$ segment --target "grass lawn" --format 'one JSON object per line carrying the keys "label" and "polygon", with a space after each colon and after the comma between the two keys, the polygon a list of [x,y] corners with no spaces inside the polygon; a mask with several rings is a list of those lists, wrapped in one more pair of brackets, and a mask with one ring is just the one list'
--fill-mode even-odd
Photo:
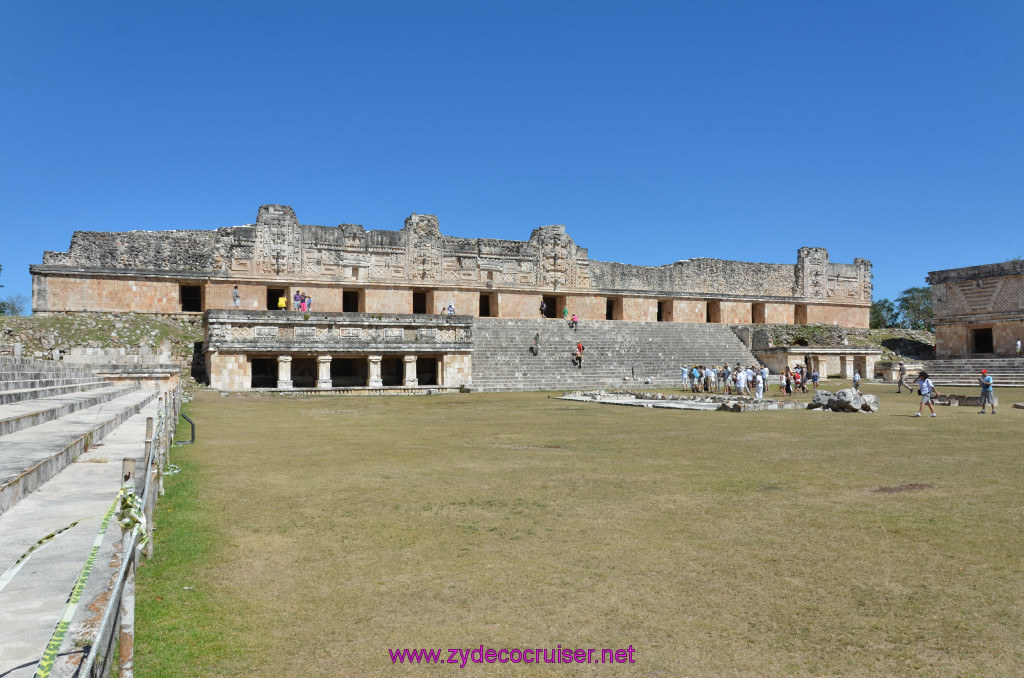
{"label": "grass lawn", "polygon": [[[999,415],[981,417],[973,407],[938,407],[939,418],[911,418],[919,398],[868,384],[882,400],[877,415],[796,411],[741,413],[674,411],[563,402],[543,393],[461,394],[414,397],[309,397],[199,393],[189,410],[198,427],[198,443],[171,452],[182,473],[169,478],[157,513],[156,558],[141,569],[138,580],[136,664],[140,676],[761,676],[788,675],[899,676],[1020,675],[1024,632],[1024,412],[1009,405],[1024,401],[1024,390],[999,389]],[[465,667],[392,664],[389,648],[478,648],[635,648],[633,664],[470,663]]]}

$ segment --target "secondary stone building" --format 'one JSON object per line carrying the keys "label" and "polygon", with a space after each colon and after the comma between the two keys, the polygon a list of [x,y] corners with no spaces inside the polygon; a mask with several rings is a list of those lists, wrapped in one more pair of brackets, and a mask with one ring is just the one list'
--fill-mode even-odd
{"label": "secondary stone building", "polygon": [[[442,236],[436,216],[411,214],[401,230],[369,230],[348,223],[333,227],[300,224],[290,206],[263,205],[254,224],[210,230],[75,232],[67,252],[44,252],[43,264],[32,266],[34,314],[116,311],[168,314],[206,314],[206,357],[211,384],[231,388],[273,385],[340,386],[456,386],[472,383],[473,325],[490,319],[558,318],[566,308],[587,323],[620,321],[624,332],[643,332],[636,322],[734,325],[754,323],[824,324],[867,328],[871,298],[871,263],[861,258],[850,264],[832,263],[825,248],[801,247],[795,264],[756,263],[699,258],[653,267],[591,260],[560,225],[537,227],[526,241]],[[291,298],[300,291],[312,298],[312,317],[292,312]],[[280,297],[288,299],[288,312],[277,311]],[[232,294],[236,285],[241,296],[236,311]],[[440,318],[450,304],[457,317]]]}
{"label": "secondary stone building", "polygon": [[1024,337],[1024,261],[1015,261],[929,272],[936,339],[936,357],[1003,354],[1008,355],[1015,354],[1015,343]]}

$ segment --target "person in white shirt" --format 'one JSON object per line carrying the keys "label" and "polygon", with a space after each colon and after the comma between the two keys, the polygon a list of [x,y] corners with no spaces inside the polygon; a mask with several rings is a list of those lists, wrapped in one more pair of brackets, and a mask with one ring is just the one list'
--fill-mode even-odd
{"label": "person in white shirt", "polygon": [[746,385],[746,372],[742,370],[737,370],[736,377],[736,388],[739,395],[749,394]]}
{"label": "person in white shirt", "polygon": [[759,400],[762,399],[764,390],[764,381],[762,376],[759,372],[755,376],[755,398]]}
{"label": "person in white shirt", "polygon": [[932,402],[932,398],[940,395],[931,381],[927,372],[921,371],[915,383],[919,388],[921,395],[921,404],[918,412],[913,416],[921,417],[924,406],[927,405],[931,412],[930,417],[937,417]]}

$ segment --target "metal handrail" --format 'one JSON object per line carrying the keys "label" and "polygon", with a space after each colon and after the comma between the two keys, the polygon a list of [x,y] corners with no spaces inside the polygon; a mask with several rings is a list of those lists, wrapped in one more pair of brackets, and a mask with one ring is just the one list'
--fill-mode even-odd
{"label": "metal handrail", "polygon": [[196,427],[194,422],[184,413],[180,413],[180,417],[184,419],[190,424],[191,430],[191,439],[188,441],[177,441],[176,444],[181,445],[194,444],[196,437]]}
{"label": "metal handrail", "polygon": [[[138,565],[142,533],[136,529],[126,548],[122,552],[122,563],[105,611],[88,656],[78,675],[94,678],[104,678],[108,676],[116,644],[114,640],[121,626],[121,601],[128,578],[133,574]],[[148,447],[145,466],[146,479],[141,497],[142,505],[146,506],[151,493],[157,488],[152,484],[153,475],[151,471],[155,459],[160,459],[162,442],[168,430],[172,433],[166,437],[168,445],[173,438],[174,427],[171,422],[176,422],[180,412],[181,386],[169,393],[165,406],[167,412],[160,412],[150,438],[146,440]]]}

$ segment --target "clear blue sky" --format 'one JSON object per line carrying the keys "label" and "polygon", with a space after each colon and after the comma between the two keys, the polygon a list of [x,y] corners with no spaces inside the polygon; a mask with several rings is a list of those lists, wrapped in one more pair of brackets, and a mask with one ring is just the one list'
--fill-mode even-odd
{"label": "clear blue sky", "polygon": [[32,291],[28,269],[47,250],[67,250],[73,230],[208,228],[251,223],[264,202],[292,205],[302,223],[396,229],[411,212],[438,214],[443,234],[527,240],[533,227],[560,222],[593,259],[657,266],[693,256],[794,263],[799,246],[825,246],[839,263],[861,256],[874,262],[876,300],[923,283],[926,271],[1000,261],[1024,254],[1024,2],[1010,1],[542,2],[476,2],[5,2],[0,5],[0,159],[0,197],[3,201],[0,296]]}

